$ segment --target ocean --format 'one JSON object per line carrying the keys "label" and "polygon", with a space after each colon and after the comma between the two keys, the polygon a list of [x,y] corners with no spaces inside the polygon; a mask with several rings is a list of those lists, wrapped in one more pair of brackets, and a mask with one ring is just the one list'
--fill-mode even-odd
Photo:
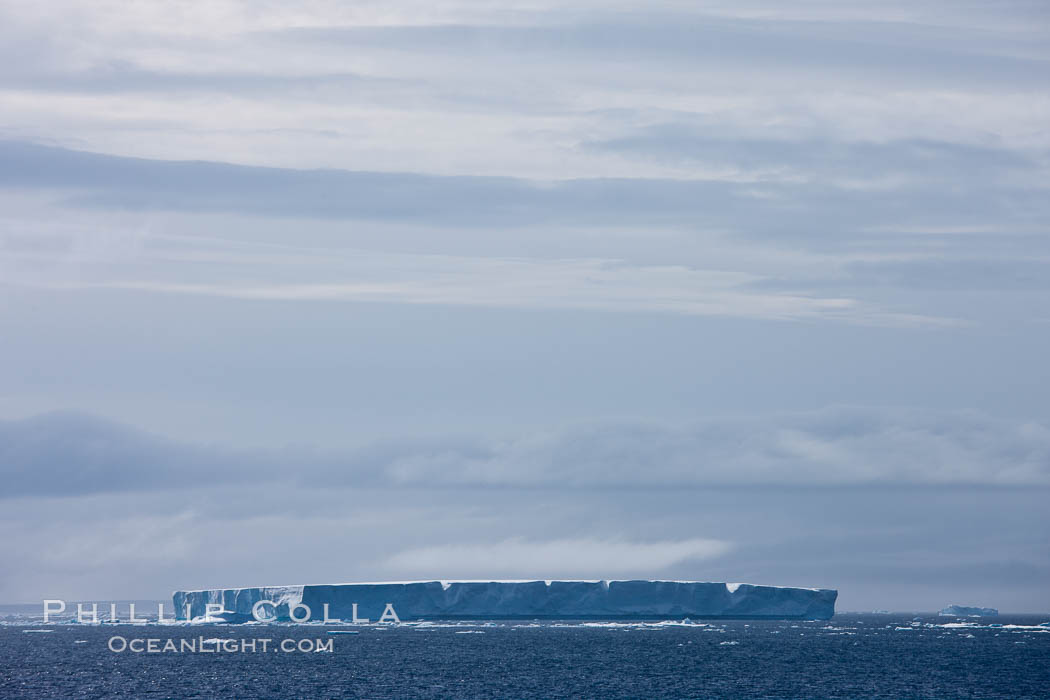
{"label": "ocean", "polygon": [[[1050,616],[1005,616],[969,620],[920,615],[841,614],[828,621],[702,621],[683,623],[517,621],[428,623],[342,627],[315,625],[101,625],[0,625],[0,698],[764,698],[1050,698],[1050,627],[1040,627]],[[156,652],[134,652],[131,647],[146,649],[151,638]]]}

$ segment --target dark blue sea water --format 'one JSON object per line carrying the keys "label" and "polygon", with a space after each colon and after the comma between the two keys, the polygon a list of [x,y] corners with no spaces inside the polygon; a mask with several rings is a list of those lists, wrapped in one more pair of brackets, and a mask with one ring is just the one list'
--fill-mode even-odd
{"label": "dark blue sea water", "polygon": [[[335,627],[305,626],[19,626],[0,627],[0,696],[19,698],[663,698],[1050,698],[1050,628],[1035,627],[1050,617],[1005,617],[961,627],[943,626],[953,620],[929,616],[914,624],[912,615],[843,615],[828,622],[735,621],[688,624],[505,622],[356,627],[358,634],[327,635]],[[246,640],[270,638],[268,651],[222,652],[113,653],[106,645],[112,637],[181,641],[230,638],[227,649]],[[331,651],[285,652],[273,648],[286,639],[309,646],[331,642]]]}

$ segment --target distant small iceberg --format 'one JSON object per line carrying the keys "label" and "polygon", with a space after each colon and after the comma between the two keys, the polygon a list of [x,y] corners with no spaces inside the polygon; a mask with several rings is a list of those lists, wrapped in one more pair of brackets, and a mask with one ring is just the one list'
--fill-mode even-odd
{"label": "distant small iceberg", "polygon": [[995,608],[975,607],[955,605],[949,605],[940,611],[940,616],[971,617],[991,617],[999,615],[999,611]]}

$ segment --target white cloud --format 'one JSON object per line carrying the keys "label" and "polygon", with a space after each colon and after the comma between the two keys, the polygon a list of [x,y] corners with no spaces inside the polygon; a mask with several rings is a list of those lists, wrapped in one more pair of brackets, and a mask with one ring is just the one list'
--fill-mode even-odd
{"label": "white cloud", "polygon": [[404,268],[415,267],[417,277],[405,281],[386,279],[345,283],[257,284],[197,284],[127,281],[102,282],[83,286],[262,300],[317,301],[329,300],[461,305],[512,308],[573,309],[614,312],[660,312],[693,315],[789,320],[825,318],[863,323],[920,324],[951,324],[950,320],[895,314],[862,309],[852,299],[747,291],[748,275],[735,273],[667,266],[638,268],[601,260],[564,261],[426,258],[403,256]]}

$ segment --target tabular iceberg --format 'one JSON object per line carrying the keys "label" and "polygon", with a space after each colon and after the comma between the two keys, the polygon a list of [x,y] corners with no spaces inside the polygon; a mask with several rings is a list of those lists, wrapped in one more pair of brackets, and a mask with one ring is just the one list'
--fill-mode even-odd
{"label": "tabular iceberg", "polygon": [[249,621],[260,614],[267,619],[320,619],[326,603],[329,619],[377,621],[391,605],[400,620],[455,619],[672,619],[676,618],[829,619],[833,616],[837,590],[687,581],[617,580],[588,581],[534,580],[526,581],[428,581],[332,584],[178,591],[172,595],[178,619],[202,618],[207,615],[230,622]]}
{"label": "tabular iceberg", "polygon": [[955,605],[949,605],[940,611],[941,616],[977,617],[988,616],[998,616],[998,610],[994,608],[975,607]]}

